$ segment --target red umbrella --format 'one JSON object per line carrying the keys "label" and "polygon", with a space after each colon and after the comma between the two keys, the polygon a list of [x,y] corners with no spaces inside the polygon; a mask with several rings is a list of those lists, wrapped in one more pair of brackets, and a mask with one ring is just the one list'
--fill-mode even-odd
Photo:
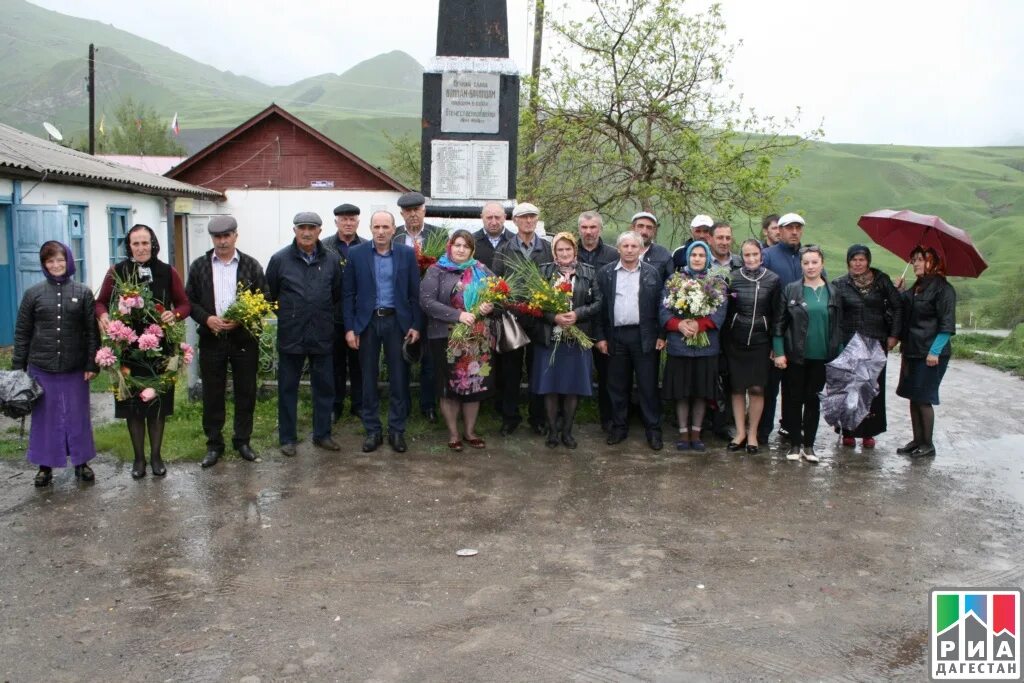
{"label": "red umbrella", "polygon": [[909,262],[911,251],[918,245],[934,248],[945,262],[947,275],[977,278],[988,266],[966,232],[948,224],[937,216],[925,215],[907,210],[894,211],[885,209],[864,214],[857,223],[876,243]]}

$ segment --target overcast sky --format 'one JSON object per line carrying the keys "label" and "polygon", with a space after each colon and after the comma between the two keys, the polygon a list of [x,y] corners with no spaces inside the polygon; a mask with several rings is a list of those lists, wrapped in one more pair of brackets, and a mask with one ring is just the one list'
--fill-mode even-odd
{"label": "overcast sky", "polygon": [[[812,0],[726,0],[722,3],[729,41],[743,41],[727,75],[758,114],[784,116],[801,106],[803,131],[823,120],[826,141],[950,146],[1024,143],[1024,3],[1019,0],[866,0],[835,2]],[[33,0],[36,4],[68,14],[99,20],[162,44],[202,62],[279,86],[325,72],[339,73],[365,59],[398,48],[426,64],[434,54],[437,25],[437,1],[387,0],[378,3],[349,0],[299,0],[289,3],[253,0],[243,3],[211,3],[207,0],[176,0],[158,3],[120,0]],[[508,0],[511,57],[526,71],[529,64],[532,10],[528,0]],[[698,10],[708,4],[702,0],[685,5]]]}

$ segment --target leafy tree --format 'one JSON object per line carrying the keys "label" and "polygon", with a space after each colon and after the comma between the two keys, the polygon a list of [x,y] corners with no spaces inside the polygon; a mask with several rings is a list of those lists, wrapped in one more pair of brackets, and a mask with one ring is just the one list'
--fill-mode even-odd
{"label": "leafy tree", "polygon": [[549,15],[549,22],[558,43],[538,85],[536,111],[530,105],[522,115],[518,197],[541,204],[548,224],[568,223],[583,209],[598,209],[613,216],[641,209],[656,212],[669,233],[662,236],[675,242],[678,230],[697,212],[725,218],[740,212],[757,216],[771,208],[777,192],[798,173],[794,167],[772,162],[803,143],[803,138],[780,133],[796,124],[796,119],[762,119],[733,98],[725,73],[735,47],[724,43],[725,26],[717,4],[702,14],[684,15],[681,0],[589,0],[594,12],[585,21],[560,21]]}
{"label": "leafy tree", "polygon": [[187,153],[184,147],[175,140],[170,127],[171,121],[158,116],[154,108],[127,97],[120,102],[114,113],[115,122],[111,129],[104,135],[97,132],[97,148],[100,153],[114,154],[183,156]]}
{"label": "leafy tree", "polygon": [[390,146],[386,155],[385,164],[389,173],[396,179],[408,187],[417,188],[421,185],[421,138],[417,135],[409,134],[393,137],[384,131],[384,135]]}

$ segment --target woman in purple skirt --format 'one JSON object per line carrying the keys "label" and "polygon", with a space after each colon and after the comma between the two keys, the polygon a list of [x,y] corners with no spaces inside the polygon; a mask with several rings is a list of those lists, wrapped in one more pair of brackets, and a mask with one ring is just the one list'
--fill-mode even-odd
{"label": "woman in purple skirt", "polygon": [[18,313],[12,367],[17,370],[25,370],[42,386],[43,394],[32,413],[27,459],[40,468],[33,483],[38,487],[45,487],[52,482],[52,467],[66,467],[68,457],[75,468],[75,477],[90,483],[95,475],[87,463],[96,455],[90,416],[89,381],[96,376],[95,356],[99,345],[93,295],[88,287],[73,280],[75,267],[73,255],[67,246],[57,241],[48,241],[41,246],[40,261],[46,279],[25,291]]}

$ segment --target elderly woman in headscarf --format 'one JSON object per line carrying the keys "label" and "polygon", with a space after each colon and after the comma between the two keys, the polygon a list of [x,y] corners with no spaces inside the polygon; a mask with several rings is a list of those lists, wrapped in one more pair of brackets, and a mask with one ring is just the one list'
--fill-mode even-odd
{"label": "elderly woman in headscarf", "polygon": [[[854,244],[847,251],[848,273],[833,280],[833,285],[841,303],[843,313],[840,323],[844,345],[848,344],[856,332],[864,338],[877,340],[887,354],[898,342],[902,325],[902,305],[899,293],[888,275],[883,272],[871,267],[871,251],[866,245]],[[887,429],[885,398],[886,371],[884,366],[878,378],[879,392],[872,402],[868,414],[855,430],[842,432],[842,444],[850,448],[856,446],[856,438],[861,438],[863,449],[875,448],[875,437]]]}
{"label": "elderly woman in headscarf", "polygon": [[[698,318],[679,318],[668,305],[664,305],[659,313],[661,323],[668,332],[667,343],[668,356],[665,367],[662,390],[664,399],[675,401],[678,421],[679,436],[676,445],[677,450],[705,451],[706,447],[701,437],[701,428],[708,400],[715,398],[718,379],[718,358],[720,351],[719,331],[727,317],[727,296],[710,315]],[[666,284],[664,295],[666,302],[670,297],[670,291],[677,277],[684,281],[693,280],[725,288],[725,282],[710,273],[711,252],[708,243],[699,240],[690,243],[685,250],[685,265]],[[686,343],[702,333],[707,335],[708,345],[695,345]]]}
{"label": "elderly woman in headscarf", "polygon": [[934,420],[934,405],[940,404],[938,390],[951,356],[951,337],[955,334],[956,312],[956,292],[945,276],[945,265],[935,249],[918,246],[911,253],[910,261],[917,279],[913,286],[902,293],[903,311],[903,326],[901,338],[902,363],[897,395],[909,399],[913,438],[896,452],[915,458],[936,456],[933,440]]}
{"label": "elderly woman in headscarf", "polygon": [[[744,449],[751,454],[759,453],[758,427],[764,405],[764,394],[768,379],[773,326],[779,311],[780,280],[776,274],[766,269],[762,262],[762,246],[757,239],[748,239],[741,244],[743,267],[733,273],[730,282],[730,297],[724,335],[724,350],[728,365],[733,415],[736,429],[734,440],[727,445],[727,451],[734,452]],[[747,417],[749,399],[749,420]]]}
{"label": "elderly woman in headscarf", "polygon": [[74,280],[75,264],[70,248],[56,240],[42,244],[39,255],[45,280],[33,286],[24,293],[17,317],[12,368],[26,371],[42,386],[43,395],[33,409],[27,455],[28,461],[40,467],[33,483],[39,488],[51,484],[53,467],[66,467],[69,457],[77,478],[90,483],[95,476],[88,463],[96,455],[90,417],[89,381],[95,377],[98,369],[94,359],[99,345],[94,310],[94,297],[89,288]]}
{"label": "elderly woman in headscarf", "polygon": [[[427,270],[420,288],[420,304],[427,318],[428,350],[434,361],[436,386],[442,414],[449,432],[448,448],[462,452],[463,444],[457,422],[460,411],[463,417],[466,444],[474,448],[484,448],[486,444],[475,430],[481,400],[493,389],[494,380],[493,365],[494,340],[488,324],[477,324],[494,310],[491,302],[478,303],[486,278],[494,274],[475,258],[475,240],[469,230],[459,229],[452,232],[445,254]],[[460,322],[475,328],[464,344],[450,349],[449,336],[454,326]]]}
{"label": "elderly woman in headscarf", "polygon": [[[592,352],[566,341],[558,329],[574,326],[592,339],[595,335],[603,300],[602,294],[596,284],[596,272],[594,268],[577,260],[578,248],[575,237],[567,232],[559,232],[552,239],[553,262],[540,266],[541,275],[555,285],[567,283],[571,289],[571,309],[565,313],[555,314],[545,313],[535,342],[538,346],[534,355],[530,376],[532,392],[543,396],[548,425],[546,444],[549,448],[558,447],[559,441],[571,450],[578,447],[572,433],[579,397],[592,395]],[[562,418],[560,434],[558,428],[558,416],[561,408]]]}

